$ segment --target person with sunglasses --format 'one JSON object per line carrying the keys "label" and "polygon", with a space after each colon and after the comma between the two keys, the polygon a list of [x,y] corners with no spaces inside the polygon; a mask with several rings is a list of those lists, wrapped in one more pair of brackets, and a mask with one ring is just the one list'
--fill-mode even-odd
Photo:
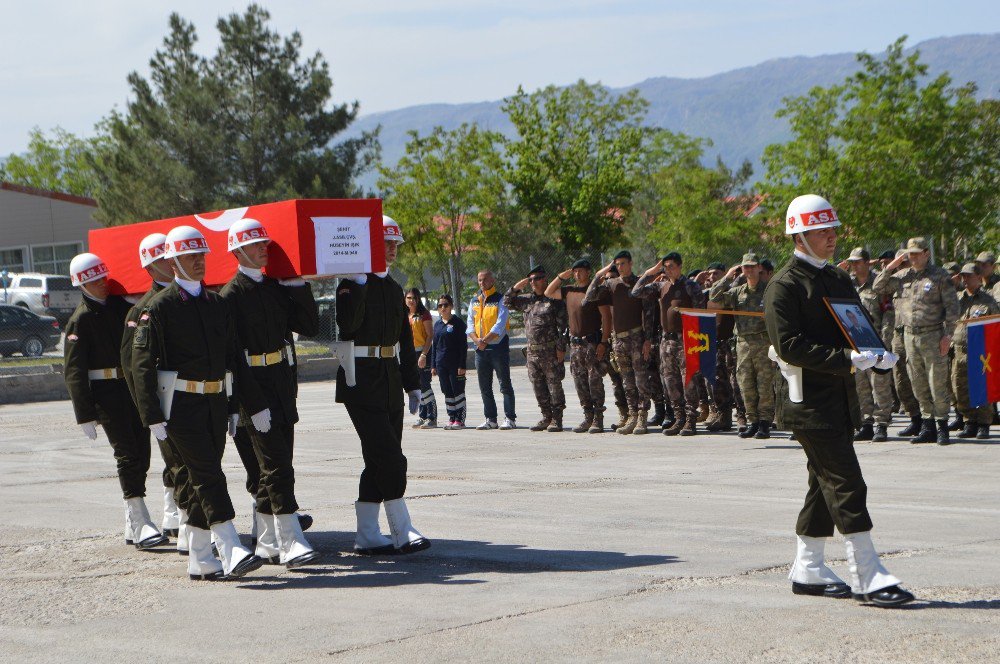
{"label": "person with sunglasses", "polygon": [[431,375],[437,375],[441,389],[445,396],[448,424],[443,427],[447,430],[460,430],[465,428],[466,408],[466,399],[465,395],[467,346],[465,321],[453,313],[453,299],[449,294],[443,294],[438,298],[437,307],[441,319],[434,323],[430,357]]}
{"label": "person with sunglasses", "polygon": [[413,337],[415,351],[418,355],[417,364],[420,381],[420,402],[417,421],[412,428],[417,429],[431,429],[437,427],[437,407],[431,384],[432,371],[428,356],[431,349],[433,333],[433,322],[430,313],[423,303],[421,291],[417,288],[413,287],[406,291],[405,301],[409,311],[409,321]]}

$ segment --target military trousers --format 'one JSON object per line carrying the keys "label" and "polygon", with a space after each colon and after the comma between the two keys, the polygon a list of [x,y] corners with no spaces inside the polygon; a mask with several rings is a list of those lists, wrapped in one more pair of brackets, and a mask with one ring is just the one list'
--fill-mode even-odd
{"label": "military trousers", "polygon": [[737,367],[736,372],[746,411],[746,416],[749,422],[765,421],[769,423],[773,421],[774,409],[773,375],[775,370],[775,364],[768,356],[769,341],[765,335],[755,335],[746,337],[738,337],[736,347]]}
{"label": "military trousers", "polygon": [[247,492],[256,500],[260,490],[260,483],[261,469],[248,428],[244,426],[239,426],[234,437],[234,444],[246,472],[246,479],[245,484]]}
{"label": "military trousers", "polygon": [[868,370],[855,372],[855,380],[861,413],[863,422],[888,425],[891,421],[893,403],[892,386],[892,375],[888,373],[878,373],[870,369]]}
{"label": "military trousers", "polygon": [[670,404],[676,418],[680,419],[683,412],[689,421],[696,421],[698,416],[699,399],[698,384],[700,373],[696,373],[691,380],[685,383],[685,367],[686,361],[682,342],[671,335],[665,335],[659,346],[659,359],[661,381],[664,387],[666,399]]}
{"label": "military trousers", "polygon": [[604,375],[608,373],[609,366],[606,354],[602,360],[597,360],[597,342],[585,341],[571,346],[570,371],[579,400],[585,416],[589,417],[595,413],[603,413],[605,409],[605,398]]}
{"label": "military trousers", "polygon": [[612,384],[612,390],[616,405],[619,409],[628,410],[628,405],[627,396],[625,391],[623,378],[620,372],[615,366],[616,362],[611,364],[610,359],[613,354],[613,350],[609,348],[606,358],[607,370],[608,376]]}
{"label": "military trousers", "polygon": [[955,357],[952,363],[951,379],[956,401],[956,410],[966,418],[967,422],[981,426],[990,426],[993,421],[993,410],[989,403],[973,408],[970,403],[968,376],[968,356],[967,345],[955,345]]}
{"label": "military trousers", "polygon": [[661,360],[660,347],[662,342],[657,343],[653,343],[651,347],[649,360],[646,364],[647,372],[647,397],[643,402],[643,409],[649,409],[651,403],[663,407],[664,403],[669,403],[669,399],[666,398],[666,388],[662,381],[661,368]]}
{"label": "military trousers", "polygon": [[[150,466],[151,450],[149,431],[143,427],[137,411],[131,399],[127,397],[127,390],[123,390],[124,400],[111,398],[111,395],[97,399],[96,406],[98,421],[108,438],[115,458],[117,474],[122,492],[124,498],[144,497],[146,477]],[[122,387],[125,381],[121,379]]]}
{"label": "military trousers", "polygon": [[643,358],[642,350],[644,339],[642,333],[635,333],[623,338],[615,337],[614,350],[617,362],[622,378],[628,409],[632,411],[638,411],[642,406],[643,400],[649,398],[648,373],[648,360]]}
{"label": "military trousers", "polygon": [[728,341],[722,340],[717,343],[716,366],[716,379],[711,387],[713,402],[720,411],[728,410],[731,412],[734,406],[734,398],[730,373],[731,352]]}
{"label": "military trousers", "polygon": [[403,497],[406,489],[407,460],[402,452],[401,445],[403,425],[403,405],[400,397],[398,408],[360,403],[346,403],[346,408],[360,439],[364,463],[359,482],[358,501],[378,503]]}
{"label": "military trousers", "polygon": [[920,406],[914,394],[909,376],[907,360],[907,355],[904,328],[896,328],[891,345],[892,352],[898,356],[898,360],[892,371],[896,394],[904,410],[912,417],[920,416]]}
{"label": "military trousers", "polygon": [[295,481],[293,463],[294,425],[287,422],[280,408],[271,407],[271,427],[267,433],[258,432],[248,420],[245,426],[237,427],[237,436],[250,441],[251,452],[255,459],[255,464],[259,471],[256,488],[252,493],[254,497],[257,511],[264,514],[290,514],[299,510],[294,491]]}
{"label": "military trousers", "polygon": [[942,337],[942,330],[938,328],[920,331],[914,331],[907,328],[905,334],[905,341],[907,357],[907,368],[914,393],[919,404],[921,416],[926,419],[945,420],[950,410],[950,402],[948,356],[940,354],[940,341]]}
{"label": "military trousers", "polygon": [[[796,533],[801,536],[816,537],[832,537],[835,527],[842,534],[871,531],[872,523],[866,506],[867,490],[853,444],[853,432],[849,429],[841,430],[794,429],[793,434],[802,447],[807,457],[808,483],[807,494],[796,524]],[[845,421],[850,422],[849,414],[844,413]]]}

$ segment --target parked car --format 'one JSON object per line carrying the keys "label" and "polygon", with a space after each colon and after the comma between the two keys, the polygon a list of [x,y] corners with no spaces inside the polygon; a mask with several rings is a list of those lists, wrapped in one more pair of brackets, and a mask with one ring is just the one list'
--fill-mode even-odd
{"label": "parked car", "polygon": [[47,351],[54,350],[60,342],[62,332],[58,321],[53,316],[40,316],[21,306],[7,305],[0,305],[0,355],[8,357],[19,351],[26,357],[38,357]]}
{"label": "parked car", "polygon": [[25,308],[38,315],[55,317],[64,326],[81,301],[82,294],[73,286],[69,276],[34,273],[17,273],[6,276],[9,283],[5,289],[0,290],[0,303],[9,304]]}

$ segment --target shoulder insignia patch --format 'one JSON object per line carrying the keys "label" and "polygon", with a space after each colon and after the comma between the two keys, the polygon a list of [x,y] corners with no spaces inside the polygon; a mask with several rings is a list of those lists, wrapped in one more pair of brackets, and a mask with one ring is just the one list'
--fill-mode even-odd
{"label": "shoulder insignia patch", "polygon": [[133,347],[144,349],[148,346],[148,340],[149,330],[147,326],[142,326],[137,328],[133,341]]}

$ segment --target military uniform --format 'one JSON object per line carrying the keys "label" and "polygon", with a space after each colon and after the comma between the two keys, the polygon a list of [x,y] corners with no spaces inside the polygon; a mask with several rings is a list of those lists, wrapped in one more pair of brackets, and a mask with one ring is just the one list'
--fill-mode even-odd
{"label": "military uniform", "polygon": [[558,356],[565,353],[568,327],[567,310],[563,301],[532,293],[522,295],[518,289],[511,287],[504,296],[504,304],[508,309],[524,312],[524,320],[527,343],[527,370],[543,419],[533,430],[540,430],[551,426],[562,431],[562,417],[566,404],[562,381],[565,376],[565,365]]}
{"label": "military uniform", "polygon": [[[603,379],[610,369],[610,330],[603,330],[600,307],[610,305],[610,299],[606,294],[603,299],[593,302],[583,302],[587,286],[570,285],[560,288],[561,296],[566,305],[571,353],[570,370],[587,425],[587,430],[597,429],[603,432],[603,414],[605,410],[605,391]],[[603,344],[604,355],[601,360],[597,360],[597,350]]]}
{"label": "military uniform", "polygon": [[[872,424],[887,426],[891,420],[893,402],[891,374],[867,370],[855,372],[855,378],[863,424]],[[855,274],[851,276],[851,280],[863,305],[871,317],[876,330],[883,330],[883,298],[872,287],[876,274],[872,271],[864,283],[860,283]]]}
{"label": "military uniform", "polygon": [[[967,324],[960,324],[956,326],[953,344],[955,354],[951,376],[956,402],[957,410],[965,417],[967,430],[959,435],[968,439],[986,427],[983,438],[988,436],[988,428],[993,422],[993,409],[988,403],[973,409],[970,405],[968,375]],[[986,316],[1000,314],[1000,306],[992,296],[981,287],[973,293],[964,290],[959,298],[959,320],[970,320]]]}
{"label": "military uniform", "polygon": [[[239,270],[220,292],[221,297],[229,306],[235,318],[241,352],[249,368],[239,386],[240,420],[235,439],[243,444],[251,442],[251,452],[256,462],[248,469],[248,486],[251,482],[250,473],[257,469],[256,510],[263,514],[291,514],[299,509],[294,493],[294,472],[292,463],[295,425],[299,419],[296,405],[297,383],[293,367],[294,359],[292,354],[293,332],[313,337],[318,331],[318,310],[309,285],[283,287],[275,279],[264,276],[260,282]],[[250,415],[270,409],[271,425],[269,432],[261,433],[251,424]]]}
{"label": "military uniform", "polygon": [[887,307],[883,315],[883,340],[894,354],[900,359],[893,368],[892,373],[896,396],[904,410],[911,418],[910,428],[902,431],[900,435],[916,435],[919,431],[921,418],[919,403],[914,395],[907,368],[907,358],[905,340],[905,329],[910,319],[910,300],[897,298],[895,293],[889,288],[889,281],[872,281],[872,288],[879,296],[888,297]]}
{"label": "military uniform", "polygon": [[[709,424],[709,430],[730,430],[732,422],[733,411],[741,427],[746,425],[746,413],[745,406],[736,375],[735,338],[735,315],[717,315],[717,353],[716,378],[712,396],[720,415],[720,423],[716,425]],[[776,403],[776,418],[778,408]]]}

